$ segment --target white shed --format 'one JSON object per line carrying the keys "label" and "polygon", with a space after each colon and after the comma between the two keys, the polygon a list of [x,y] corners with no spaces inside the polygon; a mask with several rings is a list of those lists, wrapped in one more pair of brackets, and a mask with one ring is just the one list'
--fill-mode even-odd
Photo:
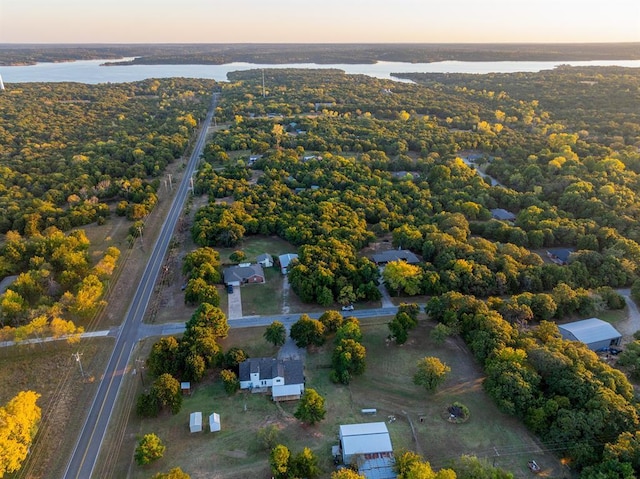
{"label": "white shed", "polygon": [[194,412],[190,414],[190,431],[191,433],[198,432],[202,432],[202,412]]}
{"label": "white shed", "polygon": [[209,417],[210,431],[212,432],[216,432],[221,430],[221,427],[220,418],[219,414],[214,412]]}

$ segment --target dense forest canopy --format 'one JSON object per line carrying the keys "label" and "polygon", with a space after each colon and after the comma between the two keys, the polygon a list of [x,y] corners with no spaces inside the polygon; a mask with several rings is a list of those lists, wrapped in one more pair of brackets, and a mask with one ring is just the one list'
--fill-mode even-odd
{"label": "dense forest canopy", "polygon": [[193,131],[209,107],[215,82],[206,80],[171,79],[112,85],[56,84],[35,84],[14,85],[0,94],[0,171],[0,208],[3,213],[0,219],[0,230],[4,235],[0,252],[0,276],[15,275],[15,279],[0,297],[0,325],[3,339],[25,339],[31,337],[62,336],[81,332],[76,324],[86,324],[103,305],[105,286],[115,268],[121,252],[115,247],[109,247],[93,262],[89,254],[90,243],[84,231],[77,228],[94,222],[105,223],[113,212],[139,222],[151,211],[157,200],[158,179],[168,165],[182,156]]}
{"label": "dense forest canopy", "polygon": [[109,202],[123,200],[118,211],[138,220],[147,214],[155,202],[156,179],[167,165],[182,155],[191,133],[206,111],[214,81],[174,80],[150,80],[137,83],[110,85],[60,84],[26,84],[5,90],[0,96],[0,166],[2,170],[0,204],[3,214],[0,220],[0,232],[15,231],[29,236],[50,226],[64,231],[110,215]]}
{"label": "dense forest canopy", "polygon": [[262,63],[266,64],[307,63],[328,64],[333,63],[366,64],[381,61],[425,63],[449,60],[468,61],[564,61],[618,59],[640,59],[640,50],[637,43],[614,43],[590,44],[278,44],[200,44],[70,45],[0,45],[0,65],[20,65],[41,62],[52,62],[95,59],[116,59],[120,57],[139,57],[122,64],[221,64],[237,62]]}

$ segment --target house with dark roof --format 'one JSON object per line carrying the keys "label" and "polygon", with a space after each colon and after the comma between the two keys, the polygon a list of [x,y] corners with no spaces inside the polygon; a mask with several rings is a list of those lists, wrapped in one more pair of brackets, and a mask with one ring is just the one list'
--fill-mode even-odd
{"label": "house with dark roof", "polygon": [[372,258],[375,263],[379,265],[383,265],[393,261],[404,261],[410,264],[418,264],[420,261],[416,255],[410,251],[406,250],[388,250],[373,255]]}
{"label": "house with dark roof", "polygon": [[500,208],[495,208],[490,210],[492,218],[502,221],[513,222],[516,220],[516,215],[510,211]]}
{"label": "house with dark roof", "polygon": [[284,360],[272,358],[250,358],[239,364],[239,380],[241,389],[248,389],[254,392],[271,392],[273,401],[292,400],[299,399],[304,391],[304,379],[303,364],[301,360],[295,359]]}
{"label": "house with dark roof", "polygon": [[551,248],[553,249],[548,249],[546,253],[548,258],[555,263],[559,265],[567,265],[569,260],[570,256],[575,250],[571,248]]}
{"label": "house with dark roof", "polygon": [[597,351],[613,346],[619,346],[622,336],[611,324],[597,318],[591,318],[564,324],[558,326],[561,334],[564,339],[572,341],[578,341],[584,343],[590,350]]}
{"label": "house with dark roof", "polygon": [[265,275],[262,266],[258,264],[242,263],[238,265],[229,267],[224,269],[223,273],[224,282],[226,285],[237,286],[244,284],[265,283]]}

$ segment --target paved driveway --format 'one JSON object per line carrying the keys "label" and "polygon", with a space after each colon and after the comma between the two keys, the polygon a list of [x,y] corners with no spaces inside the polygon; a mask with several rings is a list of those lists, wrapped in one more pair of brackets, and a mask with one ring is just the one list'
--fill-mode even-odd
{"label": "paved driveway", "polygon": [[228,320],[239,319],[243,317],[241,297],[241,287],[237,286],[234,286],[233,293],[228,294],[228,311],[227,318]]}

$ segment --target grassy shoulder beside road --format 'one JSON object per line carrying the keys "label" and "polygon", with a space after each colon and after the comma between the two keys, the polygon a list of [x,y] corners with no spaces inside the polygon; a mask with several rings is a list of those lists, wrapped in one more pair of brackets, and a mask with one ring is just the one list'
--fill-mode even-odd
{"label": "grassy shoulder beside road", "polygon": [[[42,408],[42,419],[30,454],[20,470],[10,477],[19,478],[61,477],[75,443],[77,435],[85,420],[84,410],[92,401],[102,373],[111,353],[113,338],[84,339],[80,344],[69,344],[63,341],[0,348],[0,382],[3,386],[0,390],[0,404],[4,404],[21,390],[32,390],[41,395],[37,403]],[[79,365],[73,355],[79,352],[84,378],[81,374]]]}
{"label": "grassy shoulder beside road", "polygon": [[[236,479],[269,476],[268,453],[256,436],[260,428],[274,423],[280,430],[280,441],[296,453],[306,446],[311,448],[319,459],[326,478],[333,469],[330,447],[336,443],[339,424],[379,421],[387,422],[395,450],[406,449],[418,451],[437,468],[446,466],[447,460],[466,454],[478,455],[492,462],[497,450],[496,464],[514,472],[517,477],[528,477],[527,461],[534,458],[550,476],[560,474],[558,459],[542,451],[532,435],[516,420],[499,412],[482,388],[482,373],[464,345],[454,338],[437,345],[428,337],[433,325],[425,319],[410,335],[409,341],[402,347],[388,341],[387,318],[378,318],[361,322],[367,354],[367,369],[363,376],[354,379],[349,386],[335,385],[328,380],[333,342],[308,353],[305,362],[306,385],[315,389],[326,399],[326,419],[315,426],[304,426],[292,416],[298,402],[274,404],[264,395],[240,392],[231,397],[226,395],[217,374],[195,387],[192,396],[185,398],[181,412],[173,417],[167,413],[156,419],[140,420],[132,413],[126,441],[121,449],[115,478],[127,474],[134,479],[144,479],[178,465],[193,478],[208,477]],[[451,375],[435,394],[429,394],[412,383],[415,363],[424,356],[437,356],[451,367]],[[254,357],[275,355],[276,351],[261,338],[265,328],[232,329],[223,346],[225,350],[233,346],[243,347]],[[157,434],[167,446],[165,457],[155,464],[143,468],[131,463],[136,438],[151,432]],[[446,408],[456,400],[469,406],[471,417],[464,425],[447,422]],[[204,432],[191,434],[189,430],[189,413],[203,411]],[[206,419],[214,411],[221,415],[222,432],[208,433]],[[362,408],[377,408],[376,416],[362,416]]]}

